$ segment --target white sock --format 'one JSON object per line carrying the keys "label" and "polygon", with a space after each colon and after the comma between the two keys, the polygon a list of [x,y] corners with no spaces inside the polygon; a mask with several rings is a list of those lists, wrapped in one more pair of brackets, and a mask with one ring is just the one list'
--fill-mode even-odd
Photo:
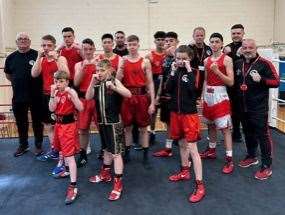
{"label": "white sock", "polygon": [[231,150],[227,151],[226,152],[226,156],[231,157],[232,157],[233,151]]}
{"label": "white sock", "polygon": [[171,139],[166,139],[165,147],[168,149],[172,149],[172,144],[173,140]]}
{"label": "white sock", "polygon": [[216,142],[209,142],[209,148],[216,148],[216,144],[217,146]]}

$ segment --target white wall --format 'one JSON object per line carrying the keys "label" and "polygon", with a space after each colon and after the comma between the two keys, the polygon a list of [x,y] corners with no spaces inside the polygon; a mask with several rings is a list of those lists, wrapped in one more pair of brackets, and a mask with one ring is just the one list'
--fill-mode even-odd
{"label": "white wall", "polygon": [[255,38],[259,44],[268,44],[273,40],[274,12],[274,0],[240,0],[238,1],[230,0],[150,0],[158,3],[149,4],[147,0],[56,0],[9,0],[9,10],[6,33],[6,37],[7,46],[14,47],[14,40],[16,32],[21,31],[25,31],[30,33],[33,41],[33,46],[38,48],[41,36],[48,33],[55,35],[59,42],[61,41],[61,29],[66,26],[73,26],[77,33],[77,37],[79,41],[86,37],[90,37],[95,40],[97,46],[100,46],[100,36],[106,32],[114,32],[118,30],[123,30],[128,34],[134,33],[140,36],[141,40],[141,47],[147,49],[152,45],[152,35],[156,30],[175,31],[179,34],[181,43],[187,43],[191,40],[192,30],[195,26],[201,25],[207,29],[208,35],[215,31],[221,32],[225,38],[225,42],[230,42],[229,28],[236,23],[242,23],[246,28],[247,36]]}
{"label": "white wall", "polygon": [[274,35],[274,41],[278,42],[285,43],[285,30],[284,26],[285,18],[285,1],[283,0],[276,0],[275,13],[275,18]]}

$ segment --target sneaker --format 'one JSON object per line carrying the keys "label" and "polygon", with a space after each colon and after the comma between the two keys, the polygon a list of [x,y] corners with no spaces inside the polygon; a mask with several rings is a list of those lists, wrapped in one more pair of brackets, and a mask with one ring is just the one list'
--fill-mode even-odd
{"label": "sneaker", "polygon": [[184,180],[190,180],[191,176],[190,174],[190,170],[189,168],[187,169],[183,169],[179,172],[174,174],[169,177],[169,180],[173,182],[176,182]]}
{"label": "sneaker", "polygon": [[78,158],[76,163],[78,168],[80,168],[86,166],[86,165],[88,162],[87,156],[82,154],[80,154],[79,158]]}
{"label": "sneaker", "polygon": [[35,148],[34,153],[36,157],[40,156],[44,154],[44,150],[43,152],[42,148]]}
{"label": "sneaker", "polygon": [[216,149],[214,148],[209,148],[209,147],[204,151],[199,153],[202,160],[203,159],[216,159],[217,155],[216,157]]}
{"label": "sneaker", "polygon": [[259,180],[265,180],[269,178],[272,174],[272,169],[269,167],[262,167],[260,170],[255,173],[255,178]]}
{"label": "sneaker", "polygon": [[234,168],[234,164],[232,158],[233,157],[228,157],[227,155],[226,160],[226,162],[224,166],[223,167],[222,172],[225,174],[231,174],[233,172]]}
{"label": "sneaker", "polygon": [[52,175],[55,179],[61,179],[66,178],[70,176],[70,172],[65,170],[65,169],[64,167],[63,171],[59,172],[58,174]]}
{"label": "sneaker", "polygon": [[91,154],[92,150],[91,152],[91,146],[90,141],[87,147],[86,152],[87,155]]}
{"label": "sneaker", "polygon": [[45,161],[52,160],[57,160],[59,157],[59,152],[58,152],[54,150],[51,150],[45,154],[42,155],[37,157],[37,160],[45,162]]}
{"label": "sneaker", "polygon": [[162,149],[158,151],[153,153],[153,156],[156,157],[170,157],[174,154],[172,154],[172,149],[170,149],[164,148],[166,149]]}
{"label": "sneaker", "polygon": [[59,166],[57,166],[52,170],[51,175],[53,176],[58,175],[62,172],[65,171],[65,166],[63,165]]}
{"label": "sneaker", "polygon": [[69,184],[66,194],[65,204],[68,205],[74,202],[78,196],[78,188],[76,186],[70,185]]}
{"label": "sneaker", "polygon": [[111,169],[109,168],[104,168],[102,167],[100,171],[99,175],[97,175],[89,177],[89,182],[93,183],[106,182],[110,182],[112,180],[111,173]]}
{"label": "sneaker", "polygon": [[259,162],[257,158],[255,157],[253,158],[249,156],[247,156],[242,160],[240,161],[238,165],[243,168],[245,168],[249,167],[253,165],[257,165]]}
{"label": "sneaker", "polygon": [[196,203],[200,201],[204,198],[205,194],[206,194],[205,187],[204,183],[201,181],[196,180],[196,186],[193,193],[189,196],[189,201],[192,203]]}
{"label": "sneaker", "polygon": [[21,145],[16,149],[18,150],[14,153],[14,157],[16,157],[20,156],[29,151],[29,146],[27,145]]}
{"label": "sneaker", "polygon": [[109,195],[108,199],[111,201],[115,201],[119,199],[121,197],[121,193],[123,188],[122,179],[120,178],[114,178],[114,182],[113,189]]}

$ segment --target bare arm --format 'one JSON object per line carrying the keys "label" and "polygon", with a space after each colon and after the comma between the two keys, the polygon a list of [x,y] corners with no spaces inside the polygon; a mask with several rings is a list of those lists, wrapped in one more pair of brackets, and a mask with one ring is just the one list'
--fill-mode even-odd
{"label": "bare arm", "polygon": [[112,90],[113,90],[124,97],[129,98],[132,96],[131,92],[125,87],[123,85],[118,79],[115,79],[115,85],[112,83],[111,82],[111,86],[110,84]]}
{"label": "bare arm", "polygon": [[92,79],[86,92],[85,97],[88,101],[89,100],[93,98],[94,96],[94,88],[97,83],[99,83],[99,81],[98,74],[93,74]]}
{"label": "bare arm", "polygon": [[41,69],[42,57],[43,52],[41,50],[38,52],[38,56],[32,68],[31,73],[32,77],[38,77],[41,73],[42,67]]}
{"label": "bare arm", "polygon": [[233,65],[231,57],[225,56],[224,63],[225,68],[226,66],[226,75],[222,73],[219,69],[217,64],[216,63],[212,63],[211,68],[216,75],[222,80],[225,85],[229,86],[233,86],[234,80],[233,69]]}
{"label": "bare arm", "polygon": [[75,90],[68,87],[68,91],[70,96],[71,96],[71,100],[75,106],[75,107],[79,112],[83,111],[84,108],[82,103],[79,98]]}
{"label": "bare arm", "polygon": [[154,90],[154,86],[152,74],[150,61],[146,59],[144,61],[144,68],[147,80],[147,85],[148,91],[150,95],[151,99],[151,104],[149,104],[154,106],[155,102]]}
{"label": "bare arm", "polygon": [[82,68],[83,70],[82,63],[80,62],[75,64],[75,69],[74,82],[74,86],[77,87],[79,86],[82,80],[84,75],[83,76]]}
{"label": "bare arm", "polygon": [[56,93],[56,85],[54,84],[52,85],[51,86],[51,93],[49,103],[49,110],[52,112],[54,112],[56,108],[58,103],[58,99],[55,97]]}
{"label": "bare arm", "polygon": [[122,80],[124,76],[124,60],[122,57],[120,61],[119,60],[118,70],[116,75],[116,79],[120,80],[118,81],[122,81]]}
{"label": "bare arm", "polygon": [[64,71],[68,73],[69,74],[70,74],[66,58],[62,56],[59,56],[57,60],[56,59],[57,66],[59,71]]}

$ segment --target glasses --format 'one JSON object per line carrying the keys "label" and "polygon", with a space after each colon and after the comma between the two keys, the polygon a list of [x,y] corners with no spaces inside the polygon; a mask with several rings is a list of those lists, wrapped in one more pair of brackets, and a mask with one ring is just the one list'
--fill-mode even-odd
{"label": "glasses", "polygon": [[21,38],[21,37],[16,40],[18,41],[24,41],[25,42],[31,40],[28,38]]}

